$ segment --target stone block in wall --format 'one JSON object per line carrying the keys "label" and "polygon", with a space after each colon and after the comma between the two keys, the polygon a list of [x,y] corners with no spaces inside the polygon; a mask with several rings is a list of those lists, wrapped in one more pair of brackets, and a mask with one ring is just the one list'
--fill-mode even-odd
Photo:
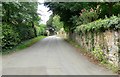
{"label": "stone block in wall", "polygon": [[118,45],[117,47],[116,42],[119,41],[115,39],[118,38],[118,34],[114,31],[111,31],[109,30],[104,33],[105,35],[105,39],[107,44],[108,52],[107,57],[108,55],[109,62],[114,63],[112,64],[118,65]]}

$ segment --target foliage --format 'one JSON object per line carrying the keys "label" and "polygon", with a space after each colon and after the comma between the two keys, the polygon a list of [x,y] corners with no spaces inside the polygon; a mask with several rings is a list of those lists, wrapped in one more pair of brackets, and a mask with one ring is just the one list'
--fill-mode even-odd
{"label": "foliage", "polygon": [[114,6],[113,4],[113,11],[112,11],[114,15],[116,15],[120,14],[120,11],[117,10],[120,10],[120,1],[118,4],[117,2]]}
{"label": "foliage", "polygon": [[[99,59],[99,61],[102,60],[101,63],[105,67],[108,69],[112,70],[113,72],[115,72],[115,73],[119,73],[120,67],[119,66],[116,66],[108,62],[107,59],[105,58],[105,56],[101,57],[100,56],[102,56],[102,55],[100,55],[100,54],[103,54],[104,55],[103,52],[99,46],[96,46],[96,48],[93,50],[94,53],[89,53],[89,52],[88,53],[86,49],[79,45],[78,42],[75,42],[76,41],[70,40],[70,39],[66,39],[66,40],[68,43],[72,44],[74,47],[79,48],[82,53],[83,54],[89,57],[89,59],[91,59],[94,60],[94,58],[93,55],[96,55],[96,58],[97,58],[97,55],[99,55],[100,58]],[[100,53],[100,54],[97,53]],[[96,59],[95,60],[96,61]],[[102,52],[101,52],[102,51]],[[105,59],[104,59],[105,58]],[[104,59],[104,60],[103,60]]]}
{"label": "foliage", "polygon": [[24,49],[28,47],[29,47],[37,42],[42,39],[46,37],[44,36],[39,36],[34,38],[33,38],[26,41],[23,41],[23,42],[19,44],[15,47],[12,49],[8,50],[4,52],[2,52],[3,55],[7,55],[7,54],[15,52],[19,50]]}
{"label": "foliage", "polygon": [[120,2],[104,2],[102,3],[98,3],[99,7],[99,13],[98,11],[99,17],[100,18],[105,18],[105,14],[107,17],[111,17],[112,15],[116,15],[116,17],[119,13],[120,15],[120,11],[117,10],[120,10]]}
{"label": "foliage", "polygon": [[14,28],[6,24],[5,24],[1,27],[3,28],[2,33],[4,35],[2,39],[2,48],[5,49],[10,49],[14,46],[18,44],[20,41],[19,35],[18,32],[17,32],[13,29]]}
{"label": "foliage", "polygon": [[77,33],[81,32],[85,33],[86,32],[90,32],[91,30],[91,32],[95,31],[99,32],[97,31],[103,31],[108,29],[112,29],[116,30],[120,29],[120,18],[116,16],[112,16],[111,18],[107,18],[103,20],[101,19],[98,20],[90,23],[81,25],[76,28],[75,30]]}
{"label": "foliage", "polygon": [[49,19],[46,24],[48,26],[46,27],[51,27],[52,25],[53,18],[53,14],[51,15],[50,15]]}
{"label": "foliage", "polygon": [[60,20],[63,21],[65,30],[68,31],[74,30],[73,29],[74,25],[71,19],[72,17],[77,15],[78,16],[80,12],[80,10],[82,10],[84,8],[88,9],[88,8],[93,7],[94,3],[95,4],[94,2],[91,6],[90,4],[92,3],[88,3],[84,2],[83,3],[79,2],[75,2],[69,3],[71,2],[64,2],[66,3],[62,2],[58,2],[60,3],[54,2],[55,3],[47,2],[46,1],[45,6],[46,6],[50,8],[50,10],[52,10],[54,15],[55,14],[56,14],[60,16]]}
{"label": "foliage", "polygon": [[43,32],[44,28],[43,30],[44,27],[40,26],[39,25],[40,18],[37,13],[37,9],[38,3],[36,2],[3,2],[2,5],[2,32],[3,35],[0,35],[0,38],[2,38],[2,49],[4,50],[8,50],[14,47],[23,41],[28,40],[32,38],[36,37],[41,34],[40,31]]}
{"label": "foliage", "polygon": [[105,55],[101,48],[98,46],[97,45],[94,49],[94,51],[92,51],[92,52],[97,59],[101,62],[103,63],[106,62]]}
{"label": "foliage", "polygon": [[[82,24],[87,24],[88,23],[92,22],[98,19],[98,17],[97,10],[95,10],[92,8],[89,10],[84,9],[83,8],[82,13],[81,12],[79,17],[80,21],[82,21]],[[77,24],[77,25],[81,25],[81,24]],[[79,22],[79,21],[78,20],[78,22]]]}
{"label": "foliage", "polygon": [[60,21],[60,16],[56,15],[53,17],[53,21],[52,24],[54,28],[55,26],[56,31],[59,31],[62,27],[63,29],[63,22]]}
{"label": "foliage", "polygon": [[38,19],[38,16],[36,12],[37,10],[37,4],[35,1],[34,3],[28,2],[27,3],[23,2],[15,3],[17,2],[3,2],[2,5],[2,10],[3,8],[2,12],[3,14],[2,18],[2,22],[10,23],[14,24],[25,23],[29,24],[26,22],[32,22],[32,19],[33,21]]}
{"label": "foliage", "polygon": [[84,9],[81,10],[80,16],[73,16],[71,19],[71,20],[74,25],[75,26],[71,29],[74,29],[78,26],[80,25],[89,23],[94,21],[98,19],[98,15],[97,11],[98,9],[95,10],[92,8],[88,10]]}
{"label": "foliage", "polygon": [[34,28],[31,27],[31,26],[23,24],[19,24],[21,25],[16,26],[18,27],[14,26],[16,29],[16,30],[19,34],[21,41],[27,40],[35,37]]}
{"label": "foliage", "polygon": [[[120,2],[101,2],[103,3],[97,2],[72,2],[73,3],[69,2],[53,2],[55,3],[50,2],[46,2],[45,5],[45,6],[49,7],[52,12],[53,10],[53,14],[56,14],[60,16],[61,21],[63,21],[65,30],[69,32],[74,30],[77,26],[82,24],[84,23],[88,23],[100,18],[105,18],[105,16],[108,16],[109,17],[113,15],[113,14],[117,16],[119,13],[120,15],[120,12],[117,10],[120,10]],[[96,11],[90,12],[89,9],[91,9],[91,8],[95,10]],[[86,12],[82,12],[83,8],[84,9],[88,10]],[[79,14],[80,13],[83,15],[79,16]]]}
{"label": "foliage", "polygon": [[45,33],[46,25],[42,24],[38,25],[40,26],[36,26],[37,36],[44,35],[45,35]]}

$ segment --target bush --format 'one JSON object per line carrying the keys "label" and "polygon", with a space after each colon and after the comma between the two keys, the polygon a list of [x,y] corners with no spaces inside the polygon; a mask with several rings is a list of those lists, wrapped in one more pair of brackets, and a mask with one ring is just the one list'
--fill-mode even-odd
{"label": "bush", "polygon": [[[9,23],[9,25],[5,23],[2,25],[0,25],[0,32],[1,30],[0,38],[2,39],[2,43],[1,41],[0,44],[2,44],[0,47],[2,47],[3,51],[6,50],[12,49],[14,47],[18,45],[18,44],[23,42],[24,41],[31,39],[35,37],[35,32],[32,26],[30,25],[21,24],[19,25],[10,25]],[[43,26],[36,26],[36,30],[37,36],[39,36],[45,34],[45,27]]]}
{"label": "bush", "polygon": [[106,58],[104,53],[102,49],[98,46],[97,45],[94,49],[94,51],[92,51],[93,55],[102,63],[106,63],[107,62],[107,58]]}
{"label": "bush", "polygon": [[45,32],[46,26],[44,24],[40,24],[42,25],[36,26],[37,37],[38,36],[46,34]]}
{"label": "bush", "polygon": [[3,33],[2,42],[2,47],[3,51],[5,49],[10,49],[14,46],[18,44],[20,41],[19,35],[14,29],[11,25],[5,24],[3,25],[2,26],[2,35]]}
{"label": "bush", "polygon": [[110,29],[116,30],[120,29],[120,17],[114,16],[110,17],[112,18],[108,18],[101,20],[103,19],[100,19],[96,21],[86,24],[81,25],[76,28],[75,31],[75,32],[80,33],[81,32],[85,33],[90,31],[93,32],[104,31]]}
{"label": "bush", "polygon": [[16,26],[17,27],[17,31],[19,34],[21,40],[24,41],[35,37],[34,30],[31,26],[27,25],[23,25],[25,24]]}
{"label": "bush", "polygon": [[85,10],[87,9],[80,10],[83,12],[81,13],[80,14],[79,20],[81,20],[77,22],[83,21],[82,22],[82,24],[86,24],[96,20],[98,19],[97,9],[94,10],[92,7],[90,10]]}

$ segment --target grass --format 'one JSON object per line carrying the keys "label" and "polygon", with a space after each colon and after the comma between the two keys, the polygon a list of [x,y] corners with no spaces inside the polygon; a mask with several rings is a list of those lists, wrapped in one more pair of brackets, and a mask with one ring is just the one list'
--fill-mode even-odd
{"label": "grass", "polygon": [[66,41],[76,48],[78,49],[76,50],[78,50],[83,54],[89,58],[87,59],[92,59],[92,63],[93,61],[94,63],[102,66],[108,69],[113,71],[114,73],[118,73],[119,75],[120,71],[120,67],[116,66],[115,66],[107,61],[108,62],[103,63],[96,59],[94,55],[89,52],[84,48],[79,45],[79,44],[72,40],[66,39],[64,40]]}
{"label": "grass", "polygon": [[108,62],[103,64],[101,65],[103,65],[108,69],[109,69],[116,73],[120,74],[120,67],[119,66],[115,66],[112,64]]}
{"label": "grass", "polygon": [[40,40],[46,37],[47,36],[38,36],[38,37],[25,41],[17,45],[17,46],[10,50],[6,50],[2,52],[2,55],[6,55],[12,53],[13,53],[26,48],[31,46]]}

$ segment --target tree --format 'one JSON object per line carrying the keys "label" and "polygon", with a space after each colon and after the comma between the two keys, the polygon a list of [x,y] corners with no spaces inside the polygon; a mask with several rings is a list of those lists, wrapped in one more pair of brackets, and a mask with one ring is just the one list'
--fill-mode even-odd
{"label": "tree", "polygon": [[58,14],[63,22],[65,26],[64,25],[65,30],[69,32],[69,31],[73,31],[73,28],[72,28],[74,25],[72,21],[71,20],[72,17],[75,16],[79,16],[80,11],[84,8],[89,9],[91,7],[95,7],[96,5],[95,4],[97,3],[93,3],[91,6],[90,3],[82,2],[83,3],[79,2],[73,2],[71,3],[67,2],[63,3],[65,2],[60,2],[56,3],[58,2],[52,3],[48,2],[44,4],[46,5],[45,6],[49,7],[51,11],[52,10],[53,11],[53,15]]}
{"label": "tree", "polygon": [[38,3],[36,2],[3,2],[2,5],[2,35],[3,33],[2,42],[2,48],[5,49],[9,49],[15,46],[23,41],[33,38],[37,36],[36,26],[40,26],[39,25],[40,18],[37,13],[37,9]]}
{"label": "tree", "polygon": [[[120,2],[113,2],[115,3],[111,2],[102,2],[104,3],[100,2],[53,2],[55,3],[49,2],[44,3],[44,5],[48,7],[49,7],[52,12],[53,10],[53,15],[57,15],[56,14],[60,16],[61,21],[65,22],[64,23],[64,27],[66,31],[71,32],[76,28],[76,23],[77,21],[75,20],[79,20],[79,16],[81,16],[78,14],[82,13],[82,9],[85,9],[89,11],[91,8],[94,9],[98,9],[96,13],[98,14],[95,14],[95,12],[92,14],[94,14],[93,16],[96,15],[98,15],[97,18],[97,19],[100,18],[105,18],[105,16],[109,16],[108,17],[112,16],[112,14],[116,15],[120,14],[120,12],[118,12],[117,10],[120,10]],[[85,14],[90,14],[91,16],[93,15],[89,13],[87,13]],[[113,10],[115,11],[117,11],[117,12],[113,12]],[[89,18],[86,18],[86,22],[87,20]],[[92,19],[95,20],[96,20],[96,19]],[[88,15],[87,17],[89,17]],[[91,20],[90,22],[92,22]],[[116,6],[118,7],[115,7]]]}
{"label": "tree", "polygon": [[53,17],[53,13],[51,16],[50,14],[49,20],[47,22],[47,27],[51,27],[52,25]]}
{"label": "tree", "polygon": [[55,26],[56,31],[59,31],[62,27],[63,29],[63,22],[60,21],[60,16],[56,15],[53,17],[53,21],[52,24],[54,28]]}

